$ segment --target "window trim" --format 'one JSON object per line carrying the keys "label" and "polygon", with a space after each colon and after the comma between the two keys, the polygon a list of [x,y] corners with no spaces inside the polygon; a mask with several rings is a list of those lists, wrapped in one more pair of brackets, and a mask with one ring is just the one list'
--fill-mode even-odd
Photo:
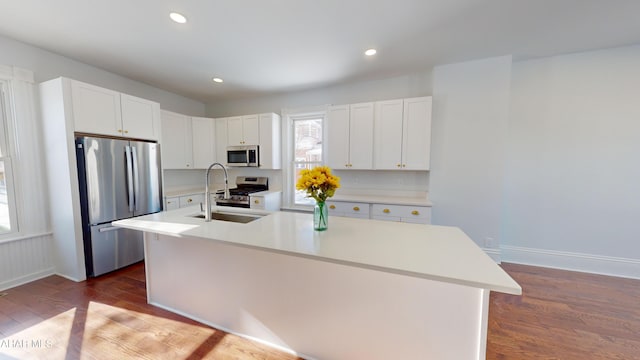
{"label": "window trim", "polygon": [[294,164],[294,120],[317,119],[322,117],[322,131],[323,141],[322,146],[323,158],[321,164],[325,163],[327,127],[326,122],[329,105],[294,109],[282,109],[282,117],[284,121],[282,139],[284,140],[283,149],[283,201],[282,208],[286,210],[312,211],[313,207],[309,205],[295,204],[295,188],[294,177],[295,173]]}
{"label": "window trim", "polygon": [[14,161],[17,157],[15,151],[16,147],[14,138],[15,130],[14,124],[15,120],[12,104],[12,99],[10,79],[0,78],[0,146],[3,155],[0,159],[4,161],[5,178],[7,190],[7,201],[9,212],[11,230],[5,233],[0,233],[0,241],[11,239],[21,234],[20,229],[18,202],[17,197],[19,193],[18,188],[19,184],[15,181],[16,177],[16,171]]}

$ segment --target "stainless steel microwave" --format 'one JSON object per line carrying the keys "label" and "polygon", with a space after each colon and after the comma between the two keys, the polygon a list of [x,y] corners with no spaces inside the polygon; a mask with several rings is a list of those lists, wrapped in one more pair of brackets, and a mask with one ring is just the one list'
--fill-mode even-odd
{"label": "stainless steel microwave", "polygon": [[260,165],[259,160],[259,145],[251,145],[247,146],[227,146],[227,165],[230,166],[257,167]]}

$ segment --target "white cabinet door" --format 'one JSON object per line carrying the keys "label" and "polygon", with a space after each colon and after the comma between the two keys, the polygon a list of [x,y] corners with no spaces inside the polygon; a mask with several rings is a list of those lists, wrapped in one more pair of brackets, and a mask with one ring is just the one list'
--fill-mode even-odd
{"label": "white cabinet door", "polygon": [[125,94],[121,94],[122,129],[125,137],[141,139],[158,140],[160,132],[160,108],[158,103],[144,99]]}
{"label": "white cabinet door", "polygon": [[222,164],[226,165],[227,161],[227,152],[228,138],[227,140],[228,125],[227,118],[220,118],[215,120],[215,145],[216,161]]}
{"label": "white cabinet door", "polygon": [[71,81],[74,125],[75,131],[94,134],[98,134],[120,136],[124,136],[122,126],[120,97],[120,93],[92,85],[76,81]]}
{"label": "white cabinet door", "polygon": [[330,216],[354,217],[355,218],[369,218],[369,204],[367,203],[348,202],[336,201],[327,201],[326,203],[328,207],[328,212]]}
{"label": "white cabinet door", "polygon": [[177,197],[166,197],[165,200],[165,206],[164,211],[172,210],[180,208],[179,207],[179,197],[175,196]]}
{"label": "white cabinet door", "polygon": [[244,140],[243,135],[243,124],[241,115],[240,116],[232,117],[227,118],[227,144],[230,146],[235,146],[242,145]]}
{"label": "white cabinet door", "polygon": [[192,117],[192,137],[193,163],[193,167],[197,169],[207,169],[209,165],[216,161],[215,146],[215,120],[210,118],[206,118]]}
{"label": "white cabinet door", "polygon": [[329,167],[336,169],[349,169],[349,124],[350,110],[349,105],[342,105],[340,106],[330,106],[328,110],[326,122],[327,129],[326,150],[327,151],[326,162]]}
{"label": "white cabinet door", "polygon": [[260,135],[259,115],[249,115],[247,116],[242,116],[243,136],[243,145],[260,145]]}
{"label": "white cabinet door", "polygon": [[373,169],[373,137],[374,115],[374,103],[350,104],[349,129],[349,169]]}
{"label": "white cabinet door", "polygon": [[373,219],[392,221],[397,221],[422,224],[430,224],[431,214],[431,208],[424,206],[397,205],[381,204],[372,204],[371,215]]}
{"label": "white cabinet door", "polygon": [[161,149],[162,153],[162,163],[164,169],[189,169],[193,168],[192,141],[192,137],[191,118],[183,115],[166,111],[161,111],[162,133]]}
{"label": "white cabinet door", "polygon": [[421,97],[421,98],[404,99],[404,111],[403,126],[402,147],[403,168],[410,170],[428,170],[430,166],[431,125],[432,97]]}
{"label": "white cabinet door", "polygon": [[182,196],[179,197],[179,207],[185,207],[199,204],[204,202],[204,193],[200,194],[194,194]]}
{"label": "white cabinet door", "polygon": [[403,125],[403,100],[393,100],[376,102],[376,110],[374,131],[375,135],[374,142],[374,165],[375,169],[387,170],[394,169],[400,169],[402,166],[402,147]]}
{"label": "white cabinet door", "polygon": [[228,145],[232,146],[247,145],[259,145],[259,115],[249,115],[247,116],[241,116],[231,117],[227,119],[227,137]]}
{"label": "white cabinet door", "polygon": [[259,137],[260,141],[260,168],[265,169],[281,169],[281,135],[280,116],[274,113],[267,113],[265,114],[260,114],[260,122],[259,127],[260,133]]}

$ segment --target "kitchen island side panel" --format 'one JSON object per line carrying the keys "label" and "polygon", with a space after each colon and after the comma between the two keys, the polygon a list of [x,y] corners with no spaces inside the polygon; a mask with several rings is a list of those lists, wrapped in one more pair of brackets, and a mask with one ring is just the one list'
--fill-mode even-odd
{"label": "kitchen island side panel", "polygon": [[215,327],[245,336],[259,339],[309,358],[324,359],[485,359],[488,290],[275,253],[200,238],[167,236],[146,233],[145,241],[148,299],[150,303],[177,312]]}

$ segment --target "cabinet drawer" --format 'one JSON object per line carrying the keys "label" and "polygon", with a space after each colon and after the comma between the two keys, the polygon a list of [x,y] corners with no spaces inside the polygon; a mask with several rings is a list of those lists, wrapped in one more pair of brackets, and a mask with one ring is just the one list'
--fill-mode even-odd
{"label": "cabinet drawer", "polygon": [[191,195],[181,196],[179,200],[179,206],[182,207],[190,206],[200,204],[198,203],[204,202],[204,194],[193,194]]}
{"label": "cabinet drawer", "polygon": [[165,200],[165,206],[164,210],[166,211],[169,210],[178,209],[179,207],[179,197],[166,197]]}
{"label": "cabinet drawer", "polygon": [[369,218],[369,204],[367,203],[343,202],[327,201],[327,204],[329,213],[338,216],[346,216],[359,215],[353,217],[360,217]]}
{"label": "cabinet drawer", "polygon": [[[417,206],[394,205],[380,204],[372,204],[372,216],[377,218],[380,217],[397,217],[408,220],[405,222],[410,222],[410,219],[423,219],[430,220],[431,214],[431,207]],[[416,221],[420,223],[424,221]]]}
{"label": "cabinet drawer", "polygon": [[250,208],[253,209],[259,209],[263,210],[266,208],[265,203],[265,198],[260,196],[251,196],[250,199]]}

